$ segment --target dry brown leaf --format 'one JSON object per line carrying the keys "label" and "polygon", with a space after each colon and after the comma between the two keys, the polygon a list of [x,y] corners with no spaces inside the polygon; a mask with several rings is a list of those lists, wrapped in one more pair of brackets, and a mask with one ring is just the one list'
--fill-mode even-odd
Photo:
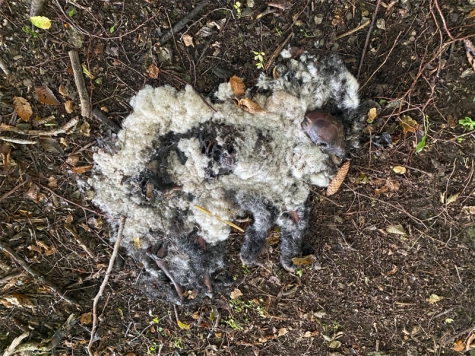
{"label": "dry brown leaf", "polygon": [[403,133],[406,134],[410,132],[411,133],[415,133],[417,130],[419,126],[419,124],[409,116],[407,115],[403,115],[400,120],[400,124],[403,130]]}
{"label": "dry brown leaf", "polygon": [[15,293],[4,297],[5,301],[6,300],[12,305],[20,307],[35,308],[35,304],[27,295]]}
{"label": "dry brown leaf", "polygon": [[69,114],[71,114],[73,112],[74,102],[73,100],[68,100],[64,103],[65,111]]}
{"label": "dry brown leaf", "polygon": [[470,18],[475,17],[475,8],[471,10],[467,16],[467,18]]}
{"label": "dry brown leaf", "polygon": [[377,116],[377,109],[375,108],[371,108],[368,112],[367,122],[370,123],[372,123]]}
{"label": "dry brown leaf", "polygon": [[66,87],[62,84],[61,83],[58,89],[58,92],[64,97],[66,97],[68,93]]}
{"label": "dry brown leaf", "polygon": [[87,312],[89,313],[83,313],[80,317],[80,324],[84,325],[88,325],[91,324],[92,320],[92,312]]}
{"label": "dry brown leaf", "polygon": [[90,170],[92,167],[92,165],[84,165],[86,166],[72,167],[72,171],[77,174],[81,174],[86,172]]}
{"label": "dry brown leaf", "polygon": [[434,304],[440,301],[445,298],[443,296],[439,296],[435,294],[431,294],[429,298],[425,299],[430,303],[428,304]]}
{"label": "dry brown leaf", "polygon": [[75,167],[79,161],[79,156],[78,156],[74,154],[69,154],[65,162],[67,164],[73,167]]}
{"label": "dry brown leaf", "polygon": [[28,190],[25,194],[36,203],[42,202],[42,201],[46,200],[46,196],[42,193],[41,194],[39,186],[33,183],[32,182]]}
{"label": "dry brown leaf", "polygon": [[150,200],[152,198],[153,194],[153,192],[155,188],[154,184],[150,182],[147,182],[145,186],[145,194],[146,200]]}
{"label": "dry brown leaf", "polygon": [[297,266],[309,265],[315,262],[316,261],[316,257],[313,255],[306,255],[308,256],[300,257],[296,257],[292,258],[292,262]]}
{"label": "dry brown leaf", "polygon": [[28,122],[30,118],[33,113],[31,106],[27,100],[21,97],[14,97],[13,102],[15,110],[19,117],[24,121]]}
{"label": "dry brown leaf", "polygon": [[60,105],[60,103],[51,90],[47,86],[43,86],[41,87],[36,87],[35,90],[35,94],[37,95],[38,99],[39,102],[44,104],[51,105]]}
{"label": "dry brown leaf", "polygon": [[234,75],[234,76],[231,77],[229,81],[232,89],[235,95],[238,96],[244,96],[245,94],[246,87],[242,79],[242,78],[239,77]]}
{"label": "dry brown leaf", "polygon": [[0,147],[0,153],[2,156],[2,165],[7,169],[9,169],[11,161],[10,156],[11,158],[11,146],[6,144],[1,144]]}
{"label": "dry brown leaf", "polygon": [[85,121],[85,122],[82,123],[79,129],[79,133],[84,136],[89,137],[90,135],[90,127],[89,123]]}
{"label": "dry brown leaf", "polygon": [[5,299],[0,299],[0,303],[6,308],[12,308],[14,305]]}
{"label": "dry brown leaf", "polygon": [[266,111],[260,107],[257,103],[248,98],[245,98],[241,99],[235,99],[235,102],[237,106],[250,113],[265,113]]}
{"label": "dry brown leaf", "polygon": [[319,335],[320,334],[318,330],[316,330],[312,332],[310,331],[306,331],[304,335],[302,336],[305,338],[314,337]]}
{"label": "dry brown leaf", "polygon": [[407,233],[403,226],[400,224],[396,224],[398,225],[391,225],[386,227],[386,232],[399,235],[406,236],[407,236]]}
{"label": "dry brown leaf", "polygon": [[403,166],[395,166],[394,168],[393,166],[393,171],[397,174],[401,174],[401,175],[406,173],[406,168]]}
{"label": "dry brown leaf", "polygon": [[453,346],[453,350],[457,352],[461,352],[464,351],[465,347],[464,341],[462,340],[458,340],[454,342]]}
{"label": "dry brown leaf", "polygon": [[464,42],[466,53],[468,61],[474,70],[475,70],[475,47],[471,41],[467,39],[463,41]]}
{"label": "dry brown leaf", "polygon": [[472,333],[468,339],[467,338],[466,344],[465,351],[469,351],[475,349],[474,341],[475,339],[475,334]]}
{"label": "dry brown leaf", "polygon": [[343,18],[338,15],[335,15],[335,16],[332,21],[332,25],[335,26],[339,26],[344,24],[344,22]]}
{"label": "dry brown leaf", "polygon": [[276,336],[280,337],[286,335],[288,333],[288,329],[286,328],[280,328],[278,331],[278,335]]}
{"label": "dry brown leaf", "polygon": [[192,36],[188,34],[184,34],[182,37],[182,39],[186,47],[190,46],[194,47],[193,38]]}
{"label": "dry brown leaf", "polygon": [[278,244],[280,240],[280,232],[277,228],[273,228],[275,229],[272,229],[266,239],[266,243],[270,246],[274,246]]}
{"label": "dry brown leaf", "polygon": [[40,240],[36,240],[36,244],[41,248],[45,250],[45,255],[48,256],[55,253],[54,252],[57,250],[52,246],[48,246],[47,244]]}
{"label": "dry brown leaf", "polygon": [[42,251],[40,247],[35,245],[30,245],[26,248],[28,248],[28,250],[33,251],[38,253],[42,253]]}
{"label": "dry brown leaf", "polygon": [[[377,187],[375,190],[375,194],[381,194],[389,192],[394,192],[398,191],[400,187],[400,183],[391,179],[389,176],[384,182],[384,186],[378,189]],[[375,185],[383,185],[378,183],[383,180],[381,180],[374,180],[373,183]]]}
{"label": "dry brown leaf", "polygon": [[63,154],[64,152],[57,140],[52,138],[40,138],[39,141],[42,148],[47,152],[53,153],[56,154]]}
{"label": "dry brown leaf", "polygon": [[230,298],[233,299],[235,299],[243,295],[243,293],[237,288],[235,288],[230,294]]}
{"label": "dry brown leaf", "polygon": [[447,123],[449,127],[453,129],[457,127],[457,123],[454,117],[454,116],[451,115],[447,115]]}
{"label": "dry brown leaf", "polygon": [[158,78],[160,73],[160,69],[154,64],[153,63],[149,65],[148,70],[149,77],[153,79],[157,79]]}
{"label": "dry brown leaf", "polygon": [[335,176],[331,181],[327,188],[327,193],[326,191],[327,196],[330,196],[334,194],[338,191],[344,180],[349,170],[350,166],[350,161],[345,161],[339,169]]}
{"label": "dry brown leaf", "polygon": [[180,329],[187,330],[191,329],[190,328],[190,325],[180,321],[181,320],[177,320],[177,323]]}

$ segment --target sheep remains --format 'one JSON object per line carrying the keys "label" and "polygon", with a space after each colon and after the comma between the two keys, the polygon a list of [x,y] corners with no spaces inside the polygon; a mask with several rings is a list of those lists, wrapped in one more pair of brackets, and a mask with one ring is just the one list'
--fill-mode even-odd
{"label": "sheep remains", "polygon": [[211,215],[228,221],[252,212],[253,222],[246,230],[240,258],[247,266],[255,263],[271,228],[276,223],[281,229],[281,264],[288,270],[296,269],[291,258],[301,256],[302,241],[307,222],[307,200],[310,185],[326,187],[345,155],[348,143],[357,144],[361,125],[357,82],[337,56],[318,58],[305,52],[297,59],[291,59],[289,50],[281,53],[286,65],[278,65],[279,79],[272,79],[262,75],[257,85],[259,89],[253,100],[265,109],[265,113],[250,114],[235,106],[232,99],[234,95],[229,83],[221,84],[215,95],[219,102],[211,104],[216,111],[212,110],[190,86],[180,91],[168,86],[154,88],[147,86],[130,100],[134,111],[125,120],[117,142],[118,153],[112,155],[100,151],[94,155],[95,165],[94,173],[89,182],[96,192],[93,202],[111,217],[128,216],[122,244],[128,253],[142,263],[148,275],[142,283],[150,295],[181,303],[197,296],[209,295],[229,283],[220,273],[224,267],[224,244],[231,231],[231,227]]}

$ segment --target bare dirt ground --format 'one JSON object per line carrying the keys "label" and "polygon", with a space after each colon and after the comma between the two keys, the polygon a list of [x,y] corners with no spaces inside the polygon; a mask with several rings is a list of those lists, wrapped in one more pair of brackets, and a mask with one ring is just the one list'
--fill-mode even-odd
{"label": "bare dirt ground", "polygon": [[[37,10],[53,22],[47,31],[32,26],[29,17],[31,2],[1,0],[0,158],[0,347],[6,355],[39,353],[59,355],[84,355],[91,336],[92,301],[103,279],[112,251],[107,220],[77,185],[89,176],[93,154],[102,140],[114,136],[114,127],[92,118],[82,118],[68,50],[78,50],[92,107],[100,109],[117,126],[130,112],[129,99],[146,84],[182,87],[188,82],[205,95],[231,75],[239,75],[250,88],[260,73],[255,52],[262,53],[262,63],[269,73],[273,68],[272,54],[284,42],[318,53],[338,52],[360,82],[362,98],[377,101],[383,108],[375,122],[367,124],[361,149],[353,154],[351,169],[341,190],[329,199],[317,188],[312,196],[312,216],[305,246],[317,256],[317,262],[293,275],[280,267],[278,246],[269,246],[260,257],[264,267],[242,268],[238,255],[243,236],[237,233],[229,239],[228,258],[235,285],[243,295],[231,300],[229,293],[190,307],[177,307],[162,301],[148,299],[136,284],[142,272],[141,266],[120,252],[98,306],[98,328],[91,350],[98,355],[455,355],[470,351],[475,332],[475,183],[473,179],[475,143],[471,119],[475,119],[475,74],[467,59],[464,41],[475,36],[474,2],[458,0],[381,1],[376,13],[377,1],[279,1],[268,4],[263,0],[211,1],[163,45],[159,44],[168,31],[198,5],[196,1],[76,1],[51,0]],[[384,130],[392,135],[393,147],[379,148],[368,139]],[[56,130],[77,117],[78,122],[72,130],[48,136],[36,133]],[[31,117],[14,109],[20,98],[24,98],[32,108]],[[50,88],[58,103],[36,88]],[[417,144],[425,139],[427,144],[416,154]]]}

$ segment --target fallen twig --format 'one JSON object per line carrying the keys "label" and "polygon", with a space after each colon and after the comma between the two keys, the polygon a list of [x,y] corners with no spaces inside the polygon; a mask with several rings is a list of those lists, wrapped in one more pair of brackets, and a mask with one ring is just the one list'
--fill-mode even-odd
{"label": "fallen twig", "polygon": [[355,28],[345,33],[338,36],[337,35],[337,39],[340,39],[349,35],[350,35],[355,32],[365,27],[369,24],[370,24],[370,20],[367,20],[367,21]]}
{"label": "fallen twig", "polygon": [[194,207],[206,214],[211,216],[224,223],[232,227],[241,232],[244,232],[244,230],[238,226],[234,224],[233,223],[223,219],[218,216],[211,213],[211,212],[204,208],[198,205],[194,205]]}
{"label": "fallen twig", "polygon": [[66,223],[64,225],[65,229],[71,233],[80,246],[90,257],[94,259],[95,257],[91,250],[88,248],[84,241],[79,235],[76,230],[75,227],[70,224]]}
{"label": "fallen twig", "polygon": [[382,0],[377,0],[376,7],[372,17],[371,23],[367,34],[366,39],[361,58],[357,74],[357,79],[359,78],[361,70],[364,60],[366,51],[369,44],[369,41],[374,25],[381,1]]}
{"label": "fallen twig", "polygon": [[30,12],[30,17],[32,17],[40,15],[43,9],[43,8],[45,1],[46,0],[33,0],[31,1]]}
{"label": "fallen twig", "polygon": [[362,88],[364,88],[373,77],[382,67],[387,61],[397,43],[398,40],[403,31],[400,31],[394,41],[393,45],[390,50],[383,62],[381,64],[370,76],[362,86],[360,86],[359,90],[360,92]]}
{"label": "fallen twig", "polygon": [[182,30],[188,22],[192,20],[209,2],[209,0],[206,0],[196,5],[194,9],[187,15],[184,17],[173,26],[173,28],[160,39],[160,44],[163,45],[169,41],[173,36],[173,34],[178,32]]}
{"label": "fallen twig", "polygon": [[15,279],[23,276],[26,274],[23,272],[20,272],[16,273],[6,276],[2,278],[0,278],[0,284],[6,283],[12,279]]}
{"label": "fallen twig", "polygon": [[7,65],[3,60],[4,59],[0,58],[0,69],[2,69],[6,75],[9,75],[10,73],[10,71]]}
{"label": "fallen twig", "polygon": [[61,134],[66,133],[73,127],[77,124],[79,118],[73,118],[61,127],[58,129],[52,131],[32,130],[21,130],[14,126],[4,124],[0,124],[0,132],[3,131],[13,132],[33,136],[55,136]]}
{"label": "fallen twig", "polygon": [[0,140],[2,140],[6,142],[9,142],[19,144],[26,144],[24,145],[32,144],[36,144],[37,142],[32,140],[18,139],[2,136],[0,136]]}
{"label": "fallen twig", "polygon": [[21,183],[15,187],[11,190],[0,197],[0,202],[5,199],[12,194],[17,190],[24,185],[29,182],[29,180],[25,180],[25,181]]}
{"label": "fallen twig", "polygon": [[29,266],[29,264],[9,247],[4,244],[5,243],[0,242],[0,249],[6,253],[11,256],[11,258],[21,266],[31,275],[42,284],[44,284],[55,292],[63,299],[67,302],[74,305],[78,305],[74,300],[66,296],[61,292],[60,288],[53,283],[49,281],[41,274],[33,268]]}
{"label": "fallen twig", "polygon": [[75,82],[78,92],[80,100],[81,110],[81,115],[84,117],[89,118],[91,113],[91,108],[89,100],[89,96],[86,87],[83,75],[83,71],[82,68],[77,51],[72,50],[68,52],[70,59],[74,76]]}
{"label": "fallen twig", "polygon": [[113,132],[118,133],[121,129],[121,127],[111,120],[105,115],[103,111],[98,108],[93,108],[92,113],[93,117],[97,120],[108,126]]}
{"label": "fallen twig", "polygon": [[102,283],[98,292],[93,301],[93,323],[91,333],[91,337],[87,349],[89,356],[94,356],[91,349],[97,327],[97,305],[99,300],[102,295],[107,284],[119,250],[120,244],[122,240],[125,222],[126,222],[126,216],[121,216],[120,223],[116,243],[115,241],[114,247],[104,279]]}
{"label": "fallen twig", "polygon": [[287,43],[294,37],[294,33],[292,31],[292,33],[288,35],[286,39],[279,45],[269,58],[269,59],[265,65],[264,67],[265,71],[267,71],[275,59],[280,53]]}

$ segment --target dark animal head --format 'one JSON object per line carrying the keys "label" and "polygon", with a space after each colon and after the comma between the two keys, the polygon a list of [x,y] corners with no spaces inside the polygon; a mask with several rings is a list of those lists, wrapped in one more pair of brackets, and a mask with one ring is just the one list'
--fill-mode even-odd
{"label": "dark animal head", "polygon": [[307,112],[304,119],[301,124],[303,129],[314,143],[320,147],[326,153],[334,155],[340,158],[344,157],[346,153],[346,145],[343,125],[333,116],[327,112],[315,110],[317,111],[313,111]]}

